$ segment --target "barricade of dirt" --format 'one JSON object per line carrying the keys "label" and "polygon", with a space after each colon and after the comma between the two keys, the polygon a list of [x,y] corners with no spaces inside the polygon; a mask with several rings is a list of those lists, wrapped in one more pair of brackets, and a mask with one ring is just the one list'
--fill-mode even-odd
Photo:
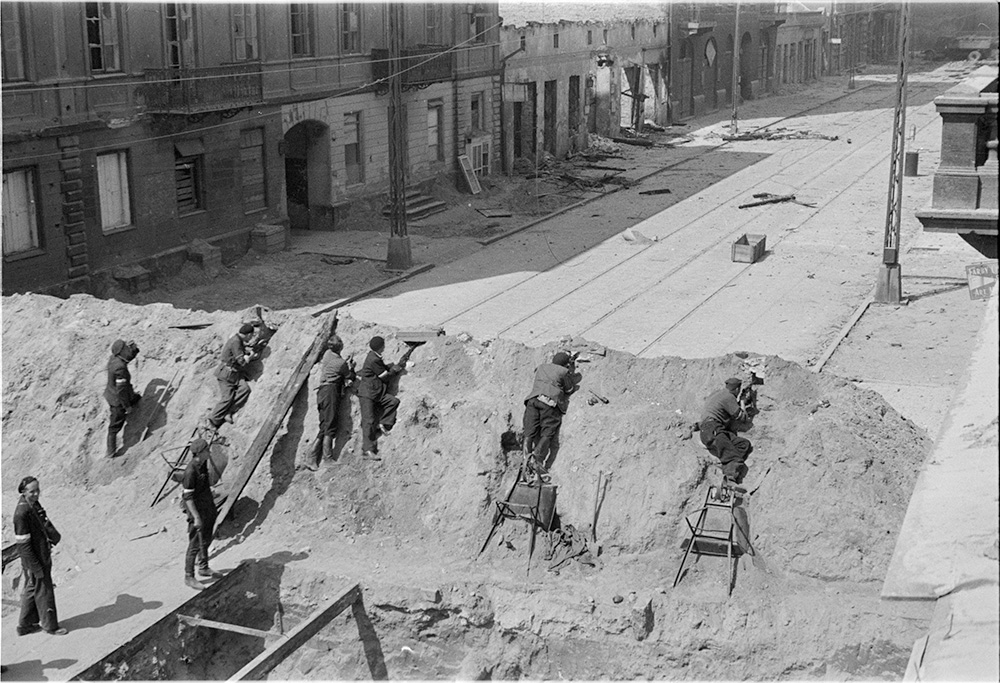
{"label": "barricade of dirt", "polygon": [[[565,340],[568,348],[585,350],[582,389],[572,400],[552,470],[561,520],[582,529],[591,525],[598,472],[608,481],[597,528],[601,568],[570,568],[558,577],[533,568],[531,582],[524,582],[524,526],[509,522],[472,574],[456,570],[455,557],[471,562],[489,531],[495,500],[505,495],[518,464],[522,404],[535,368],[558,347],[532,349],[503,339],[475,340],[455,329],[417,349],[398,383],[399,422],[380,444],[381,462],[360,462],[357,399],[352,396],[337,461],[309,472],[317,427],[314,368],[217,543],[308,540],[313,547],[345,548],[398,576],[436,576],[443,592],[458,591],[438,604],[403,611],[386,599],[371,610],[374,630],[399,647],[385,653],[392,677],[670,677],[818,677],[837,670],[864,677],[901,676],[911,636],[894,621],[870,615],[916,475],[929,444],[922,432],[873,393],[771,356],[759,395],[747,506],[756,558],[741,558],[733,598],[725,601],[724,560],[695,562],[677,589],[669,589],[687,531],[683,517],[696,509],[718,474],[712,458],[688,431],[707,395],[740,370],[746,353],[710,359],[641,359],[613,350],[588,354],[586,340]],[[217,398],[213,374],[221,347],[246,316],[239,312],[193,312],[162,305],[139,307],[77,295],[66,300],[24,294],[3,299],[3,487],[8,494],[28,472],[42,479],[45,502],[77,501],[81,513],[62,523],[64,535],[113,555],[114,549],[94,529],[177,523],[175,506],[148,507],[167,470],[160,456],[182,445]],[[245,409],[222,430],[231,460],[223,484],[230,484],[252,439],[323,322],[301,310],[269,315],[279,326]],[[107,407],[102,396],[110,343],[118,338],[134,339],[142,350],[131,371],[143,401],[125,431],[126,453],[112,460],[103,457]],[[406,348],[391,329],[344,318],[338,331],[360,365],[372,334],[387,338],[386,359],[396,360]],[[350,676],[348,661],[318,659],[295,671],[312,679]],[[425,550],[419,569],[399,554],[403,542]],[[4,518],[4,540],[12,540],[8,513]],[[590,390],[609,400],[589,403]],[[609,598],[617,592],[627,593],[620,605]]]}

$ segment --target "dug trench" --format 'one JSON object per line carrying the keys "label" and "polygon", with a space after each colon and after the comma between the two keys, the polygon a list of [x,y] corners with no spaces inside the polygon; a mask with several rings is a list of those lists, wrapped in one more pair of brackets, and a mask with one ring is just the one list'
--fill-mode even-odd
{"label": "dug trench", "polygon": [[[275,564],[267,589],[244,588],[260,599],[225,601],[209,618],[268,630],[279,601],[291,626],[347,581],[362,584],[365,617],[348,610],[273,670],[273,679],[468,678],[899,679],[924,622],[879,602],[881,584],[920,464],[931,444],[926,435],[872,392],[770,356],[754,425],[747,505],[756,557],[739,557],[734,590],[728,597],[726,559],[693,556],[677,588],[671,587],[689,533],[683,517],[698,508],[716,474],[712,459],[687,429],[708,394],[740,369],[747,353],[707,359],[639,358],[609,349],[580,364],[583,391],[572,398],[552,471],[560,521],[586,530],[591,524],[599,472],[604,484],[591,566],[569,561],[558,573],[548,571],[543,538],[527,574],[527,525],[507,521],[481,556],[477,555],[520,461],[520,414],[533,369],[557,347],[530,348],[502,339],[473,339],[457,329],[418,348],[398,383],[399,423],[380,445],[381,461],[360,460],[357,399],[352,396],[334,461],[309,470],[317,425],[314,368],[214,546],[223,565],[228,555],[260,558]],[[165,474],[162,453],[183,444],[216,398],[212,371],[218,350],[239,324],[242,314],[192,312],[161,304],[139,307],[77,295],[65,300],[23,294],[3,300],[3,487],[9,493],[26,472],[44,481],[44,500],[75,558],[91,550],[109,573],[116,557],[131,553],[131,570],[151,571],[123,537],[166,527],[179,563],[184,541],[175,488],[154,508],[149,505]],[[253,383],[252,396],[234,424],[223,427],[230,464],[222,483],[228,485],[286,381],[324,322],[301,309],[269,313],[279,327]],[[142,350],[132,376],[144,400],[126,428],[126,451],[113,460],[102,457],[106,407],[101,396],[108,346],[117,337],[136,340]],[[139,678],[210,678],[234,671],[265,649],[267,639],[221,633],[184,654],[192,663],[157,671],[148,650],[137,654]],[[372,334],[386,336],[388,360],[405,350],[392,329],[345,317],[337,331],[360,360]],[[174,624],[170,648],[188,647]],[[12,539],[8,515],[4,515],[4,543]],[[586,401],[591,389],[609,403]],[[577,338],[562,346],[592,348]],[[4,576],[6,598],[16,581]]]}

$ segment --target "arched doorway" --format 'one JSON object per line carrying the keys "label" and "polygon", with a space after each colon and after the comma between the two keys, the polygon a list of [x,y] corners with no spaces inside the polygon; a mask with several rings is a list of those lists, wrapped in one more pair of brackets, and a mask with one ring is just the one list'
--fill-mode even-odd
{"label": "arched doorway", "polygon": [[705,64],[704,70],[706,83],[705,86],[707,90],[707,101],[712,109],[718,109],[719,105],[718,98],[718,79],[719,75],[718,54],[716,42],[714,38],[709,38],[706,42],[704,54]]}
{"label": "arched doorway", "polygon": [[754,58],[751,33],[745,32],[741,38],[739,55],[740,69],[739,89],[741,98],[745,100],[753,99],[753,90],[752,85],[754,72],[752,63]]}
{"label": "arched doorway", "polygon": [[330,138],[328,125],[314,120],[306,120],[295,125],[284,135],[285,187],[290,227],[294,229],[333,230],[331,201]]}

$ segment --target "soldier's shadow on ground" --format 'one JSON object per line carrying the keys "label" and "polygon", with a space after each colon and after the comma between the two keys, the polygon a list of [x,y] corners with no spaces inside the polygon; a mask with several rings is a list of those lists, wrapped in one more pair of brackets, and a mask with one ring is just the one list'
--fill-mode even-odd
{"label": "soldier's shadow on ground", "polygon": [[118,596],[114,604],[99,607],[88,613],[78,615],[60,621],[60,625],[71,631],[76,631],[82,629],[103,627],[112,623],[126,619],[146,610],[160,608],[163,603],[159,601],[145,601],[139,597],[123,593]]}
{"label": "soldier's shadow on ground", "polygon": [[276,500],[286,492],[295,474],[295,464],[296,456],[304,431],[304,420],[308,405],[308,383],[303,383],[292,404],[286,430],[276,441],[271,451],[270,464],[270,473],[272,485],[259,504],[245,497],[238,499],[233,506],[230,516],[216,529],[215,539],[230,539],[222,550],[226,549],[243,541],[261,526],[274,506]]}
{"label": "soldier's shadow on ground", "polygon": [[[68,668],[79,660],[64,658],[54,660],[44,663],[38,659],[3,664],[6,668],[2,676],[2,680],[21,681],[45,681],[50,680],[43,675],[43,671],[47,669],[55,669],[60,670]],[[57,676],[57,680],[65,680],[65,676]]]}
{"label": "soldier's shadow on ground", "polygon": [[119,453],[119,456],[124,454],[128,449],[145,440],[155,432],[165,426],[167,422],[167,413],[166,408],[169,402],[176,393],[180,385],[166,382],[162,379],[156,378],[149,382],[142,393],[142,397],[138,405],[127,415],[123,438],[123,447]]}

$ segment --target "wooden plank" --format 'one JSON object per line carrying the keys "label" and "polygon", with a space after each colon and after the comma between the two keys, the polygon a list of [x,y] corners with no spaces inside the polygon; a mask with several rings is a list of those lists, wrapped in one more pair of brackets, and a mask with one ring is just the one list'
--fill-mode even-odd
{"label": "wooden plank", "polygon": [[178,619],[191,626],[199,626],[262,638],[266,638],[281,635],[271,631],[267,631],[221,622],[215,621],[187,615],[177,614]]}
{"label": "wooden plank", "polygon": [[475,195],[481,193],[481,186],[471,164],[469,157],[464,154],[457,156],[459,164],[470,190],[471,194]]}
{"label": "wooden plank", "polygon": [[229,492],[217,519],[217,526],[223,522],[242,493],[281,425],[297,394],[320,355],[336,325],[337,316],[335,312],[323,325],[309,349],[303,356],[276,400],[275,406],[261,427],[246,454],[242,468]]}
{"label": "wooden plank", "polygon": [[320,606],[284,638],[267,649],[227,680],[233,681],[262,679],[276,666],[318,632],[345,609],[361,598],[360,584],[355,584],[339,592],[337,596]]}

